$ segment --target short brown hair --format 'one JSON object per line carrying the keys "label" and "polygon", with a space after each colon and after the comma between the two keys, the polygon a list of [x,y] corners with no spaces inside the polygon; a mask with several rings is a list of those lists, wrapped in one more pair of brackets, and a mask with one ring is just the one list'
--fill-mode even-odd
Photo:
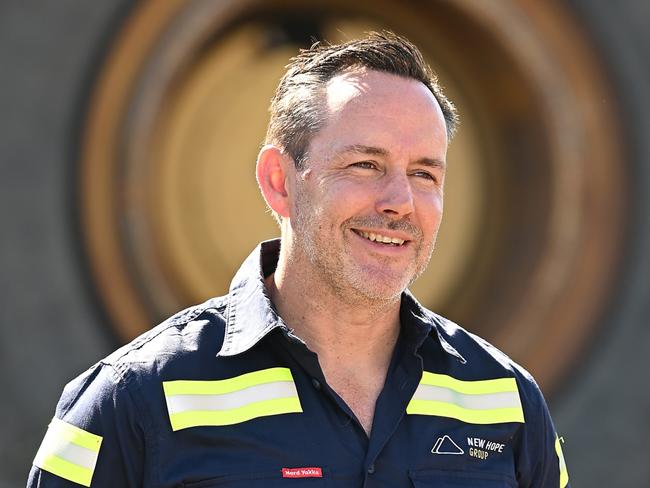
{"label": "short brown hair", "polygon": [[406,39],[391,32],[369,32],[366,37],[337,45],[316,43],[309,48],[300,50],[299,54],[291,59],[286,72],[279,84],[270,106],[270,120],[266,136],[266,143],[280,146],[292,157],[298,169],[303,167],[310,140],[323,126],[325,119],[322,99],[326,83],[338,74],[356,67],[380,71],[420,81],[431,91],[440,106],[445,120],[448,137],[452,137],[458,123],[458,117],[454,105],[444,94],[435,75],[416,46]]}

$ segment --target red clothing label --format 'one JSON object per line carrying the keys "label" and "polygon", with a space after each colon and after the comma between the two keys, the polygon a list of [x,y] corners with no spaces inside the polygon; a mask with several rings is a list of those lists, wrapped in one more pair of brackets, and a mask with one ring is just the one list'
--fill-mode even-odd
{"label": "red clothing label", "polygon": [[282,478],[322,478],[322,468],[318,467],[302,467],[300,468],[282,468]]}

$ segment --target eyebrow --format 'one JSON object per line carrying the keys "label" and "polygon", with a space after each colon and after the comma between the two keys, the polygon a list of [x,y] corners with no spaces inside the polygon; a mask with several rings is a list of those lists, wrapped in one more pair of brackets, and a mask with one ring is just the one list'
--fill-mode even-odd
{"label": "eyebrow", "polygon": [[[389,151],[383,148],[358,144],[354,144],[352,145],[344,146],[338,154],[339,156],[348,153],[358,153],[376,156],[389,157]],[[440,168],[442,169],[446,168],[446,163],[438,159],[424,157],[416,160],[415,163],[430,167]]]}

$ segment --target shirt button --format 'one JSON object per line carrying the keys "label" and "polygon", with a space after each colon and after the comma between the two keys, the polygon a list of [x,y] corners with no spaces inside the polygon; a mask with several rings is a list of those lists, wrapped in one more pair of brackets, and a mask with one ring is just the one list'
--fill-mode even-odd
{"label": "shirt button", "polygon": [[321,384],[316,378],[312,378],[312,383],[314,387],[316,390],[320,390],[321,388]]}
{"label": "shirt button", "polygon": [[370,476],[371,475],[375,473],[375,467],[374,463],[368,466],[370,467],[367,468],[367,472]]}

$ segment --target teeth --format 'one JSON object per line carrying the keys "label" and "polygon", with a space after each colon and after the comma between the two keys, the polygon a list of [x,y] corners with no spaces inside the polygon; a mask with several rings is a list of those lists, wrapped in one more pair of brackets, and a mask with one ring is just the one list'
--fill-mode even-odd
{"label": "teeth", "polygon": [[381,242],[387,244],[400,245],[404,244],[405,240],[401,239],[393,237],[393,238],[370,232],[360,231],[358,233],[367,239],[376,242]]}

